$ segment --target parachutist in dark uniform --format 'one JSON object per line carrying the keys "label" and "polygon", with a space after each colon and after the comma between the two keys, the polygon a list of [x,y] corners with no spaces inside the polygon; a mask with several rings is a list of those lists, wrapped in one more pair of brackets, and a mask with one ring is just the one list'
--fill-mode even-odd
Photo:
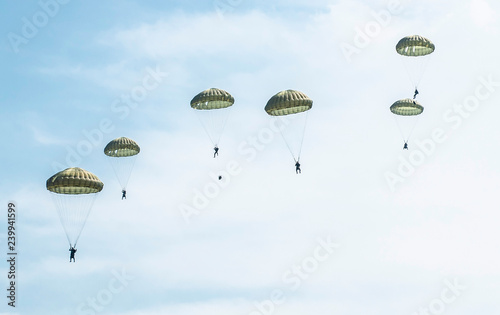
{"label": "parachutist in dark uniform", "polygon": [[413,99],[415,100],[416,97],[419,93],[417,89],[415,89],[414,95]]}
{"label": "parachutist in dark uniform", "polygon": [[296,169],[296,174],[301,173],[300,165],[301,164],[297,161],[295,165]]}
{"label": "parachutist in dark uniform", "polygon": [[218,151],[219,149],[216,145],[214,148],[214,158],[215,158],[217,154],[218,157]]}
{"label": "parachutist in dark uniform", "polygon": [[75,249],[72,245],[69,250],[70,252],[70,263],[72,259],[73,261],[74,263],[75,261],[75,254],[77,250],[78,249]]}
{"label": "parachutist in dark uniform", "polygon": [[408,150],[408,146],[406,141],[403,148],[404,149]]}
{"label": "parachutist in dark uniform", "polygon": [[126,190],[122,190],[122,200],[125,199],[126,199]]}

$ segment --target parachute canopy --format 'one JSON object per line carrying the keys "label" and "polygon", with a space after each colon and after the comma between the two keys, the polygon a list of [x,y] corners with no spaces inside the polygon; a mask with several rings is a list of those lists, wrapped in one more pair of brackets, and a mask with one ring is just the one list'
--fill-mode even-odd
{"label": "parachute canopy", "polygon": [[265,111],[272,116],[282,116],[292,114],[300,113],[308,110],[312,108],[313,101],[303,93],[299,91],[291,90],[286,90],[278,93],[272,97],[267,103],[265,107]]}
{"label": "parachute canopy", "polygon": [[418,102],[411,99],[403,99],[397,101],[393,104],[392,104],[390,108],[391,112],[397,115],[404,116],[411,116],[418,115],[422,113],[424,109],[422,105],[418,103]]}
{"label": "parachute canopy", "polygon": [[226,108],[232,106],[234,103],[234,98],[227,92],[221,89],[214,88],[210,88],[199,93],[192,99],[190,104],[193,109],[202,110],[209,110]]}
{"label": "parachute canopy", "polygon": [[408,36],[403,38],[398,42],[396,46],[396,50],[400,55],[413,57],[424,56],[432,53],[435,49],[435,45],[428,39],[424,37],[417,35]]}
{"label": "parachute canopy", "polygon": [[97,176],[83,169],[75,167],[76,168],[68,168],[55,174],[46,181],[46,188],[50,191],[59,194],[69,194],[73,195],[86,194],[90,194],[100,192],[103,188],[103,184]]}
{"label": "parachute canopy", "polygon": [[124,137],[120,137],[109,142],[104,149],[104,154],[110,157],[127,157],[136,155],[140,152],[140,148],[136,142],[128,138]]}

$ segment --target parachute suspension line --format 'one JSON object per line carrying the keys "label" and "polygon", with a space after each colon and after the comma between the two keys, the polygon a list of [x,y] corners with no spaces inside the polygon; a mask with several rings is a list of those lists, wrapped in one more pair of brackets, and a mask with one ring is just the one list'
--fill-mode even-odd
{"label": "parachute suspension line", "polygon": [[208,110],[196,110],[196,114],[204,130],[207,135],[213,146],[212,148],[218,146],[229,117],[230,111],[230,107],[228,108]]}
{"label": "parachute suspension line", "polygon": [[127,185],[131,175],[132,170],[135,164],[137,157],[137,155],[126,157],[110,157],[109,160],[116,177],[117,178],[122,190],[126,190]]}
{"label": "parachute suspension line", "polygon": [[298,162],[298,159],[296,159],[292,149],[289,144],[284,135],[283,136],[283,132],[280,128],[279,131],[280,129],[280,133],[287,147],[293,158],[295,162]]}
{"label": "parachute suspension line", "polygon": [[212,132],[209,137],[213,143],[214,147],[218,145],[218,141],[216,138],[217,133],[216,130],[217,122],[215,121],[217,116],[216,115],[216,111],[218,110],[208,110],[201,113],[208,114],[208,120],[209,128],[208,126],[209,133]]}
{"label": "parachute suspension line", "polygon": [[63,216],[64,216],[62,212],[64,208],[64,202],[61,200],[64,198],[59,197],[58,199],[58,196],[52,193],[51,192],[51,196],[53,200],[56,205],[56,207],[58,214],[59,219],[64,230],[65,234],[67,237],[68,242],[71,248],[71,246],[72,246],[70,238],[67,227],[66,226],[64,221],[63,220]]}
{"label": "parachute suspension line", "polygon": [[309,111],[308,111],[304,114],[306,115],[304,123],[304,125],[302,133],[302,138],[300,143],[298,155],[296,163],[297,162],[300,160],[301,152],[305,135],[305,131],[307,123]]}
{"label": "parachute suspension line", "polygon": [[51,194],[56,206],[58,214],[60,220],[68,240],[70,246],[75,247],[86,223],[97,194],[90,196],[88,194],[76,195],[65,195]]}
{"label": "parachute suspension line", "polygon": [[403,139],[403,140],[406,144],[407,140],[405,138],[404,133],[401,127],[397,118],[397,116],[393,115],[394,118],[399,131],[400,131],[400,134]]}
{"label": "parachute suspension line", "polygon": [[413,125],[408,136],[408,139],[405,141],[408,142],[416,126],[418,121],[420,118],[420,116],[417,116]]}
{"label": "parachute suspension line", "polygon": [[217,175],[217,177],[221,176],[220,159],[218,155],[215,158],[216,162],[215,160],[215,164]]}
{"label": "parachute suspension line", "polygon": [[130,166],[130,170],[128,174],[126,181],[125,179],[124,188],[122,189],[126,190],[125,189],[128,184],[128,182],[130,178],[132,170],[134,167],[137,159],[137,155],[135,155],[132,157],[132,161]]}
{"label": "parachute suspension line", "polygon": [[[432,55],[425,55],[427,56],[413,57],[407,57],[401,56],[402,59],[400,59],[407,74],[408,79],[410,83],[411,83],[415,90],[418,90],[418,87],[422,79],[429,62]],[[414,61],[415,57],[419,60]],[[412,72],[414,74],[412,77]]]}
{"label": "parachute suspension line", "polygon": [[420,63],[420,65],[419,69],[421,69],[419,75],[418,73],[418,78],[416,83],[415,86],[415,88],[416,90],[421,81],[425,73],[425,72],[430,60],[431,57],[432,59],[432,53],[431,55],[425,56],[424,57]]}
{"label": "parachute suspension line", "polygon": [[[416,61],[417,66],[413,66],[412,68],[411,64],[412,60],[410,60],[404,59],[403,61],[402,59],[403,66],[407,74],[408,79],[410,83],[414,88],[416,91],[418,88],[418,86],[421,80],[421,75],[415,73],[416,72],[415,68],[420,68],[421,60],[420,62]],[[405,57],[408,58],[410,57]],[[417,58],[419,57],[414,57]],[[412,75],[413,72],[414,74]]]}
{"label": "parachute suspension line", "polygon": [[227,122],[231,113],[231,107],[223,109],[221,109],[227,111],[223,118],[222,127],[220,131],[219,136],[215,144],[216,146],[219,143],[225,128]]}
{"label": "parachute suspension line", "polygon": [[86,223],[91,210],[94,203],[95,199],[97,195],[95,193],[93,197],[92,195],[92,198],[89,198],[88,204],[87,206],[86,204],[84,209],[90,209],[87,211],[83,211],[84,218],[81,219],[83,219],[83,223],[75,239],[75,247],[77,243],[81,234]]}
{"label": "parachute suspension line", "polygon": [[208,136],[213,145],[215,146],[215,143],[212,138],[210,132],[209,132],[207,127],[201,117],[202,114],[201,113],[197,113],[197,116],[200,122],[200,123],[203,127],[205,131],[205,132]]}
{"label": "parachute suspension line", "polygon": [[409,140],[416,126],[418,121],[420,118],[420,116],[417,116],[409,132],[407,137],[405,137],[405,135],[398,120],[398,116],[394,116],[395,122],[396,120],[396,125],[397,125],[404,142],[407,143]]}

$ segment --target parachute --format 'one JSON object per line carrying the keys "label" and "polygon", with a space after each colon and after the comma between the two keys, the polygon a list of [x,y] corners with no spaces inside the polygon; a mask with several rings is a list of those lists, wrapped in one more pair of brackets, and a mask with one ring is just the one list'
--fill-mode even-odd
{"label": "parachute", "polygon": [[392,104],[390,108],[391,112],[397,115],[404,116],[411,116],[420,115],[423,111],[424,109],[422,105],[421,105],[416,101],[414,101],[410,99],[402,99],[404,100],[399,100]]}
{"label": "parachute", "polygon": [[[411,99],[403,99],[397,101],[390,106],[390,111],[397,116],[395,116],[396,122],[403,138],[403,139],[406,145],[412,133],[416,125],[419,115],[424,111],[424,107],[416,101]],[[407,147],[405,144],[405,149]]]}
{"label": "parachute", "polygon": [[197,94],[190,102],[191,107],[196,110],[198,117],[214,148],[218,148],[219,143],[225,127],[229,114],[229,109],[234,103],[234,98],[227,92],[221,89],[211,88]]}
{"label": "parachute", "polygon": [[406,36],[399,41],[396,46],[396,50],[398,54],[404,57],[403,62],[411,82],[415,89],[414,100],[418,92],[418,86],[427,66],[429,59],[429,55],[435,51],[435,45],[428,39],[418,35],[414,35],[410,36]]}
{"label": "parachute", "polygon": [[104,154],[109,157],[109,159],[122,190],[126,190],[127,185],[133,168],[138,154],[140,152],[140,148],[138,144],[134,141],[128,138],[124,137],[120,137],[109,142],[104,149]]}
{"label": "parachute", "polygon": [[424,56],[432,53],[435,49],[435,45],[431,41],[424,37],[417,35],[408,36],[401,39],[396,46],[396,49],[399,54],[404,56],[415,57]]}
{"label": "parachute", "polygon": [[69,168],[55,174],[46,181],[46,187],[50,192],[56,207],[62,225],[67,237],[70,247],[75,247],[88,217],[98,192],[102,190],[104,185],[97,176],[87,171],[80,168]]}
{"label": "parachute", "polygon": [[286,125],[286,128],[281,128],[280,131],[283,138],[296,164],[300,159],[308,112],[312,107],[313,101],[302,92],[294,90],[285,90],[276,94],[270,98],[265,107],[267,114],[271,116],[287,116],[285,117],[281,117]]}

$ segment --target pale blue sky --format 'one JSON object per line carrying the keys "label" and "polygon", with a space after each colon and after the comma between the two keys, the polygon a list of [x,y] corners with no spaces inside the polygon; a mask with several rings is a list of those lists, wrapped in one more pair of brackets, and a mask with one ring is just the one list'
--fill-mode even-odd
{"label": "pale blue sky", "polygon": [[[489,0],[353,1],[235,1],[67,1],[38,28],[35,36],[22,35],[27,21],[43,17],[42,1],[2,2],[0,61],[4,86],[0,95],[2,147],[0,177],[2,208],[12,199],[18,206],[18,307],[12,310],[2,298],[0,314],[176,314],[257,314],[276,289],[285,297],[267,314],[376,314],[419,314],[419,309],[444,306],[447,314],[492,314],[498,312],[500,269],[497,193],[500,173],[499,127],[500,75],[498,68],[499,4]],[[76,264],[69,264],[66,238],[44,181],[66,166],[79,166],[97,175],[105,183],[79,240]],[[413,88],[394,48],[400,38],[415,33],[429,38],[437,45],[419,87],[419,100],[425,108],[411,139],[409,151],[402,151],[402,140],[389,108],[395,100],[413,96]],[[284,89],[301,90],[315,102],[309,114],[301,161],[303,173],[295,176],[294,163],[279,134],[263,144],[261,135],[270,130],[270,121],[263,109],[270,96]],[[222,139],[219,165],[214,164],[211,145],[189,103],[194,95],[213,86],[232,93],[236,101]],[[122,135],[134,139],[142,148],[129,183],[127,201],[120,200],[120,188],[102,151],[107,142]],[[218,167],[235,171],[213,197],[206,195]],[[300,283],[291,281],[296,266],[315,260],[319,263]],[[124,101],[146,82],[152,87],[142,100],[131,107]],[[207,204],[187,221],[182,209],[196,209],[192,201],[203,194]],[[454,297],[448,289],[454,280],[467,287]],[[356,39],[371,26],[375,33],[360,45]],[[328,238],[340,246],[329,253],[322,245]],[[2,259],[0,277],[5,288],[7,264]],[[92,144],[85,153],[73,154],[84,147],[89,135]],[[355,52],[347,56],[341,47],[352,47]],[[14,36],[24,36],[22,44],[13,43]],[[5,210],[1,210],[1,226],[5,227]],[[5,245],[5,228],[1,228],[1,244]],[[425,149],[417,143],[434,143]],[[327,257],[319,262],[318,250]],[[251,147],[256,138],[260,146]]]}

